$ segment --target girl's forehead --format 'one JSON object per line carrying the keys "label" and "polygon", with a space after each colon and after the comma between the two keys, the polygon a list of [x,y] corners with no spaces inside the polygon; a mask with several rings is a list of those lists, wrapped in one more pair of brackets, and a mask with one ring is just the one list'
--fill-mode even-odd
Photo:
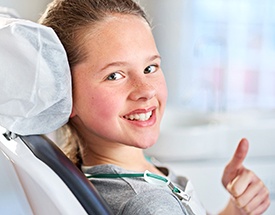
{"label": "girl's forehead", "polygon": [[[86,28],[86,35],[92,37],[102,37],[102,34],[110,33],[111,31],[115,32],[119,34],[123,33],[123,31],[130,30],[138,31],[138,28],[145,28],[150,31],[151,31],[151,29],[148,23],[145,19],[141,17],[136,15],[126,14],[111,14],[107,16],[102,20],[92,24]],[[136,29],[132,28],[136,26],[137,27]]]}
{"label": "girl's forehead", "polygon": [[93,26],[88,29],[86,35],[82,41],[85,51],[91,54],[97,54],[104,53],[110,51],[117,53],[119,53],[119,50],[125,50],[138,48],[141,47],[145,48],[145,46],[154,47],[155,43],[149,24],[142,18],[137,16],[131,15],[114,15],[101,22],[97,26]]}
{"label": "girl's forehead", "polygon": [[[96,52],[99,50],[96,50],[99,44],[102,48],[107,42],[107,45],[113,45],[118,42],[123,42],[116,40],[124,37],[126,37],[130,37],[134,38],[136,33],[145,30],[147,35],[151,36],[151,29],[149,24],[143,17],[135,15],[127,14],[110,14],[100,21],[88,23],[85,28],[80,29],[77,34],[78,34],[77,40],[75,41],[78,53],[83,56],[79,63],[81,63],[91,52]],[[132,32],[132,35],[129,35],[130,32]],[[126,41],[123,43],[126,44]],[[128,32],[128,36],[126,34]]]}
{"label": "girl's forehead", "polygon": [[139,63],[146,62],[154,56],[159,56],[149,24],[141,17],[130,15],[125,15],[121,16],[117,16],[111,17],[98,25],[97,29],[92,28],[88,34],[87,34],[85,39],[81,41],[83,43],[83,47],[82,51],[86,52],[86,57],[82,63],[89,67],[91,71],[95,72],[114,62],[122,62],[126,65],[136,65]]}

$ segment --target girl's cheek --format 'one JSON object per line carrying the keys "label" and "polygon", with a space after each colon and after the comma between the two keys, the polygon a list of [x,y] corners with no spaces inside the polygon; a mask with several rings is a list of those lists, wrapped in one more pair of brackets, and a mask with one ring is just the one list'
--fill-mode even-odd
{"label": "girl's cheek", "polygon": [[168,91],[165,79],[163,77],[163,79],[160,84],[159,83],[157,90],[158,88],[158,93],[160,93],[161,97],[164,103],[165,102],[166,102],[168,95]]}
{"label": "girl's cheek", "polygon": [[102,118],[108,118],[116,112],[116,109],[118,105],[120,102],[118,101],[119,97],[116,99],[114,98],[118,96],[116,96],[107,92],[100,95],[92,98],[90,102],[91,102],[91,111],[95,111],[95,117]]}

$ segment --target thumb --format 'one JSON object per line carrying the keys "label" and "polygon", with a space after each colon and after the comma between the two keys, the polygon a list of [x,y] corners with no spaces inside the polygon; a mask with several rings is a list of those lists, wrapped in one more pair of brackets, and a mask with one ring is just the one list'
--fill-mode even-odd
{"label": "thumb", "polygon": [[223,176],[222,178],[222,182],[225,187],[227,186],[227,184],[233,180],[243,168],[243,162],[247,154],[249,146],[247,139],[243,138],[239,143],[239,144],[232,158],[227,165],[224,170]]}

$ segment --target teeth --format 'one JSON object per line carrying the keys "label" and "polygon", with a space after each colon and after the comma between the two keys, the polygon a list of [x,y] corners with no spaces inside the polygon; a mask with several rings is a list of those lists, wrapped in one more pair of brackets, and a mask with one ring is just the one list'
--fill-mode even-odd
{"label": "teeth", "polygon": [[151,116],[152,115],[152,111],[149,112],[140,114],[135,114],[127,116],[124,118],[131,120],[144,121],[148,120]]}

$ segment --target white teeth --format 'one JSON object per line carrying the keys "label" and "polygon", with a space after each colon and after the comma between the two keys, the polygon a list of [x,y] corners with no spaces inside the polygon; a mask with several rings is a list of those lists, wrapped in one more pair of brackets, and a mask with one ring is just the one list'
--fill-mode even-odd
{"label": "white teeth", "polygon": [[135,116],[134,118],[134,115],[130,115],[128,118],[128,119],[133,120],[134,120]]}
{"label": "white teeth", "polygon": [[148,120],[151,116],[152,115],[152,111],[149,112],[140,114],[135,114],[124,117],[127,119],[140,121],[144,121]]}
{"label": "white teeth", "polygon": [[139,117],[141,121],[147,120],[146,119],[146,115],[143,113],[142,115],[141,113]]}
{"label": "white teeth", "polygon": [[139,120],[140,118],[141,117],[137,114],[135,114],[134,117],[134,119]]}

